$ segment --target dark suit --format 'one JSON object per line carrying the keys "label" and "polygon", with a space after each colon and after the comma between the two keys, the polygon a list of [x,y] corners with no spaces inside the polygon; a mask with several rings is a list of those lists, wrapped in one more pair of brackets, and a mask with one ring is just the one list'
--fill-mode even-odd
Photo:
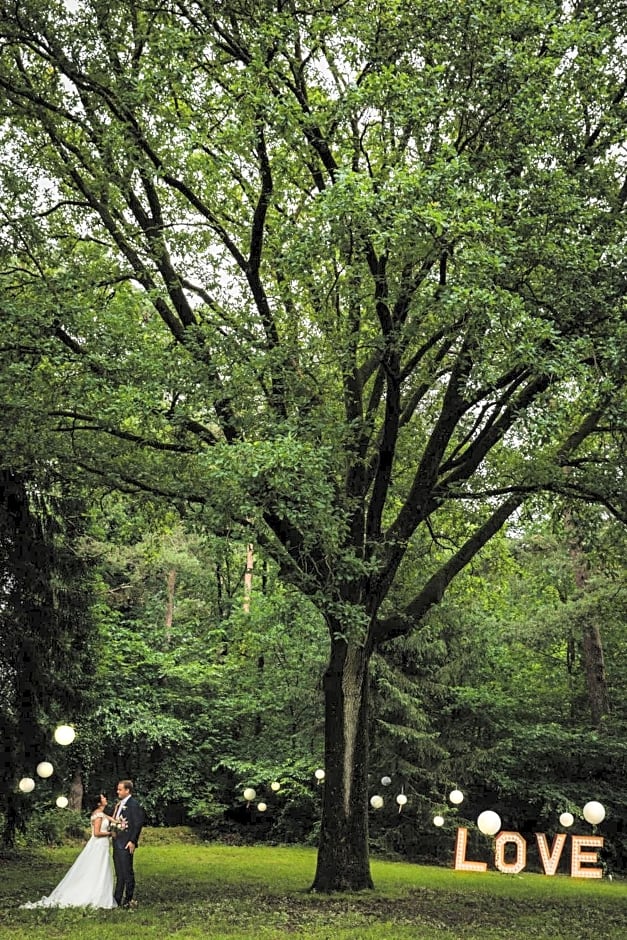
{"label": "dark suit", "polygon": [[125,819],[127,823],[127,828],[114,834],[113,840],[113,857],[116,879],[114,898],[118,906],[122,906],[124,896],[124,903],[128,904],[133,898],[135,883],[133,864],[134,857],[125,846],[131,841],[137,847],[144,820],[144,813],[140,805],[134,797],[130,796],[119,814],[119,818]]}

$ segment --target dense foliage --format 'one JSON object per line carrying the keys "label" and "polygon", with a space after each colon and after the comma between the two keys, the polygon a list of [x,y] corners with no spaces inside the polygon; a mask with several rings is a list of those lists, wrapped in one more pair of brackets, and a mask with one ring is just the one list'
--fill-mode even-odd
{"label": "dense foliage", "polygon": [[0,470],[0,734],[3,756],[0,768],[0,805],[3,845],[13,845],[17,830],[24,827],[30,803],[16,788],[19,774],[33,778],[39,761],[54,761],[58,772],[68,771],[65,759],[53,742],[53,728],[68,715],[78,719],[91,703],[89,693],[93,686],[94,660],[99,643],[96,622],[92,615],[92,576],[77,548],[85,525],[81,504],[45,489],[45,479],[29,480],[8,469]]}
{"label": "dense foliage", "polygon": [[[394,640],[383,648],[373,664],[370,720],[372,744],[368,793],[385,798],[382,810],[370,810],[370,845],[378,853],[450,865],[456,825],[465,824],[475,833],[472,856],[489,860],[489,844],[476,835],[475,822],[481,809],[497,809],[506,828],[523,832],[530,841],[529,866],[537,868],[533,832],[559,832],[559,813],[572,810],[580,832],[589,831],[580,811],[589,799],[599,799],[606,807],[604,863],[615,873],[626,868],[623,812],[627,774],[625,668],[624,530],[596,518],[587,552],[589,579],[583,590],[576,585],[580,556],[574,557],[564,533],[547,518],[493,542],[412,638]],[[116,778],[132,774],[152,825],[192,824],[208,837],[229,842],[312,842],[319,830],[322,790],[312,772],[323,763],[323,705],[319,679],[325,655],[313,609],[283,587],[271,565],[256,558],[251,593],[244,590],[245,545],[204,539],[171,516],[160,516],[111,496],[101,503],[81,547],[99,571],[97,615],[100,629],[90,707],[78,723],[79,737],[50,784],[40,783],[29,801],[39,808],[29,827],[32,839],[59,840],[65,821],[73,830],[75,818],[52,808],[52,796],[68,788],[78,767],[87,792],[111,792]],[[591,619],[600,622],[610,711],[598,725],[588,693],[584,647],[585,625]],[[466,798],[456,809],[447,798],[451,787],[460,786]],[[409,802],[400,813],[394,797],[405,792]],[[445,816],[445,827],[437,830],[432,821],[436,812]],[[251,803],[242,795],[248,785],[258,793]]]}

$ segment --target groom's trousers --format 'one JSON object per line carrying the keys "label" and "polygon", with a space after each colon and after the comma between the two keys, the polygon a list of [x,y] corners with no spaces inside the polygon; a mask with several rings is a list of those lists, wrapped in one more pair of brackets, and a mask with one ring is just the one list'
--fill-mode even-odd
{"label": "groom's trousers", "polygon": [[135,886],[135,880],[133,866],[133,856],[124,846],[127,840],[122,836],[118,836],[114,843],[113,850],[113,858],[116,877],[116,883],[114,893],[114,898],[119,907],[121,906],[124,897],[124,903],[129,903],[133,898]]}

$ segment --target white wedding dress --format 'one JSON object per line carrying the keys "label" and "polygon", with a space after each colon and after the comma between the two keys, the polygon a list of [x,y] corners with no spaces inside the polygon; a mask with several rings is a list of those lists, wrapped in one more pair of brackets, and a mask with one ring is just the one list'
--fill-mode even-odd
{"label": "white wedding dress", "polygon": [[60,883],[56,886],[50,895],[43,897],[38,901],[22,904],[21,908],[60,907],[79,907],[114,908],[118,906],[113,897],[113,880],[109,850],[110,839],[93,835],[95,819],[101,818],[101,831],[109,831],[109,821],[102,812],[96,812],[91,817],[92,835],[84,848]]}

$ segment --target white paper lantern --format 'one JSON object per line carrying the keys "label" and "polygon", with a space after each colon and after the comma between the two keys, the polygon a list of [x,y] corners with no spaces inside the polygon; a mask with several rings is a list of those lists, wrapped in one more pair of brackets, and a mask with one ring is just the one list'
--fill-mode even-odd
{"label": "white paper lantern", "polygon": [[407,796],[401,793],[397,795],[396,800],[397,804],[401,807],[405,805],[406,804],[408,800]]}
{"label": "white paper lantern", "polygon": [[583,808],[583,815],[586,821],[592,825],[596,825],[602,822],[605,817],[605,808],[599,801],[589,801]]}
{"label": "white paper lantern", "polygon": [[381,778],[381,784],[384,786],[389,786],[392,782],[391,777],[390,777],[386,775]]}
{"label": "white paper lantern", "polygon": [[24,793],[29,793],[33,791],[35,787],[35,782],[32,778],[28,777],[24,777],[19,781],[18,786],[20,791]]}
{"label": "white paper lantern", "polygon": [[281,789],[281,784],[277,781],[275,781],[271,783],[271,787],[272,791],[277,792]]}
{"label": "white paper lantern", "polygon": [[62,725],[57,727],[54,733],[54,738],[57,743],[64,746],[70,745],[75,740],[75,732],[73,728],[67,725]]}
{"label": "white paper lantern", "polygon": [[250,802],[255,799],[256,795],[255,789],[248,787],[243,792],[244,799]]}
{"label": "white paper lantern", "polygon": [[317,780],[319,783],[323,781],[324,780],[326,775],[324,770],[319,768],[315,771],[314,775]]}
{"label": "white paper lantern", "polygon": [[262,813],[266,811],[267,809],[267,804],[264,802],[259,802],[257,805],[257,810]]}
{"label": "white paper lantern", "polygon": [[381,795],[373,795],[370,799],[370,803],[373,809],[377,810],[382,808],[384,804],[384,801]]}
{"label": "white paper lantern", "polygon": [[36,768],[36,774],[42,778],[49,778],[53,774],[54,770],[53,766],[50,762],[44,761],[38,764]]}
{"label": "white paper lantern", "polygon": [[56,800],[56,806],[60,808],[66,808],[68,805],[68,798],[64,796],[59,796]]}
{"label": "white paper lantern", "polygon": [[433,822],[436,827],[440,827],[444,825],[445,820],[444,819],[441,815],[437,815],[433,817]]}
{"label": "white paper lantern", "polygon": [[450,792],[449,797],[450,802],[457,805],[463,801],[464,797],[463,793],[459,789],[455,789]]}
{"label": "white paper lantern", "polygon": [[569,812],[564,812],[560,815],[559,820],[561,825],[566,828],[572,826],[574,821],[574,816]]}
{"label": "white paper lantern", "polygon": [[486,835],[495,835],[501,828],[501,820],[499,816],[495,811],[487,810],[480,814],[477,820],[477,826],[482,833]]}

